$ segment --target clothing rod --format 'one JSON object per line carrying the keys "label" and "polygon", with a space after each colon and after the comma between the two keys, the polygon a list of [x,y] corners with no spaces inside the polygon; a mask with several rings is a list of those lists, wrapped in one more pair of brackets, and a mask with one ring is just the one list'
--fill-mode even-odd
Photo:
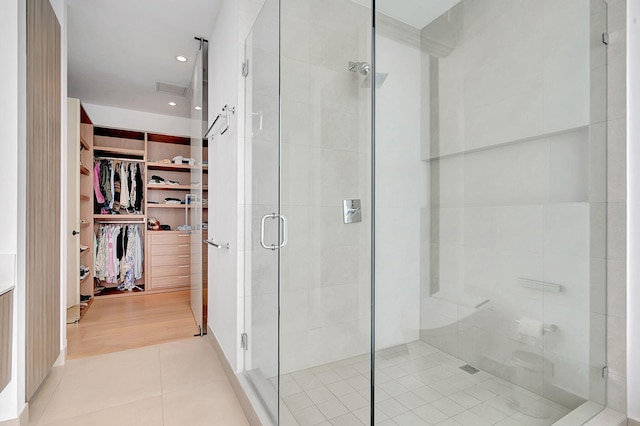
{"label": "clothing rod", "polygon": [[139,159],[119,158],[115,157],[100,157],[96,156],[98,157],[94,157],[94,159],[99,160],[114,160],[126,162],[143,163],[147,162],[145,161],[147,160]]}

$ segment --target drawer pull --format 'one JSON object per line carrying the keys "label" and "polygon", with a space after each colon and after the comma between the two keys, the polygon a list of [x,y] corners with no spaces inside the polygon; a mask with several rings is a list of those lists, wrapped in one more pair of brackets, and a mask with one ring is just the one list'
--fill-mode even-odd
{"label": "drawer pull", "polygon": [[189,265],[180,265],[177,267],[182,268],[188,268],[191,266]]}
{"label": "drawer pull", "polygon": [[178,245],[178,247],[187,247],[191,246],[187,244],[185,245]]}
{"label": "drawer pull", "polygon": [[184,279],[185,278],[189,278],[191,277],[187,275],[185,276],[179,276],[178,278]]}
{"label": "drawer pull", "polygon": [[183,258],[187,258],[191,256],[189,255],[180,255],[176,257]]}

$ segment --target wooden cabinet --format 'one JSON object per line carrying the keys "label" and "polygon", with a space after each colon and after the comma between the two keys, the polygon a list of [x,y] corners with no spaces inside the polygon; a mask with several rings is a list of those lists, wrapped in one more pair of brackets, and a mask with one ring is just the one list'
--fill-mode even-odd
{"label": "wooden cabinet", "polygon": [[10,381],[12,376],[12,351],[13,329],[13,289],[4,292],[0,292],[0,393]]}
{"label": "wooden cabinet", "polygon": [[[195,238],[187,231],[192,231],[201,234],[201,226],[194,224],[191,218],[191,209],[193,205],[186,202],[187,198],[200,200],[207,197],[207,167],[200,164],[181,164],[172,161],[177,156],[191,158],[191,142],[190,138],[147,133],[147,176],[148,176],[146,209],[148,218],[154,218],[162,225],[168,226],[170,230],[147,231],[148,256],[147,261],[148,285],[150,292],[189,287],[192,279],[191,274],[196,274],[193,279],[202,279],[206,284],[206,277],[200,276],[198,268],[192,268],[193,262],[201,262],[201,259],[194,259],[194,253],[199,253],[202,245],[201,239]],[[206,159],[206,147],[202,157]],[[198,247],[191,246],[199,243]]]}
{"label": "wooden cabinet", "polygon": [[150,276],[150,290],[160,290],[179,287],[189,286],[190,282],[191,254],[191,250],[190,235],[180,231],[148,231],[148,247],[151,254],[147,262],[148,272]]}

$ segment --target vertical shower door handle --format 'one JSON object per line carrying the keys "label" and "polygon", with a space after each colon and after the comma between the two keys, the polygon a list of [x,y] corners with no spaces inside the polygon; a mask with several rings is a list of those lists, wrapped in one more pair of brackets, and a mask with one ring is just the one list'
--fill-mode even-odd
{"label": "vertical shower door handle", "polygon": [[283,227],[282,230],[283,230],[282,234],[283,238],[282,242],[279,246],[279,248],[281,248],[285,247],[288,241],[288,223],[286,217],[283,215],[279,215],[279,217],[282,222]]}
{"label": "vertical shower door handle", "polygon": [[[287,244],[288,240],[288,223],[286,217],[282,215],[278,215],[277,213],[271,213],[263,216],[261,220],[260,245],[265,249],[274,251],[279,248],[283,248]],[[265,225],[267,219],[277,219],[281,220],[283,224],[282,239],[282,243],[278,244],[273,244],[267,245],[265,241]]]}

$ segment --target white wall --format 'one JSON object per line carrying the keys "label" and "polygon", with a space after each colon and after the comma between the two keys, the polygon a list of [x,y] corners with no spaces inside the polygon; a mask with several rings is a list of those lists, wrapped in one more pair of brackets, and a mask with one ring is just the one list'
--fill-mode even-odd
{"label": "white wall", "polygon": [[[230,250],[209,250],[209,258],[208,325],[215,334],[230,364],[236,372],[242,369],[241,354],[239,347],[239,336],[243,327],[242,320],[242,287],[239,275],[238,260],[242,254],[238,236],[238,225],[243,223],[238,211],[238,173],[238,143],[239,139],[238,126],[238,113],[232,116],[231,129],[222,136],[217,136],[209,145],[209,188],[210,192],[209,225],[209,239],[230,243]],[[238,101],[238,81],[240,77],[238,70],[238,3],[234,0],[225,0],[222,5],[209,40],[209,124],[215,118],[225,104],[236,106]]]}
{"label": "white wall", "polygon": [[[7,0],[0,3],[0,54],[3,58],[3,63],[0,69],[0,91],[3,101],[0,105],[0,139],[2,143],[2,150],[5,160],[0,170],[0,179],[3,183],[2,197],[7,200],[6,208],[0,209],[0,222],[6,224],[0,244],[0,253],[2,260],[0,267],[0,276],[4,279],[15,280],[15,263],[10,260],[18,251],[17,240],[18,202],[18,84],[19,67],[18,32],[19,1],[15,0]],[[12,380],[0,395],[0,421],[16,418],[24,403],[18,399],[18,313],[25,306],[18,304],[18,297],[14,297],[13,339],[12,356]],[[25,289],[17,288],[14,296]]]}
{"label": "white wall", "polygon": [[634,1],[627,1],[627,102],[627,159],[628,181],[627,194],[628,199],[627,228],[628,245],[627,260],[628,269],[627,288],[627,392],[628,417],[640,422],[640,261],[640,200],[640,151],[640,83],[637,78],[640,73],[640,2]]}
{"label": "white wall", "polygon": [[181,136],[189,136],[191,123],[190,119],[181,117],[169,116],[146,112],[93,104],[83,103],[83,105],[94,125],[108,127],[113,127],[134,130],[144,131]]}

